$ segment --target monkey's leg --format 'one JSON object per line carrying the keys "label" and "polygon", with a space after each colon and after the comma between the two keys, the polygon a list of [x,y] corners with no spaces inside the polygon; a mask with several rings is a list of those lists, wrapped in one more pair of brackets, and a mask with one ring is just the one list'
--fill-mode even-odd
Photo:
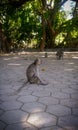
{"label": "monkey's leg", "polygon": [[35,79],[37,84],[40,85],[48,85],[48,83],[44,83],[46,82],[41,81],[39,77],[36,77]]}

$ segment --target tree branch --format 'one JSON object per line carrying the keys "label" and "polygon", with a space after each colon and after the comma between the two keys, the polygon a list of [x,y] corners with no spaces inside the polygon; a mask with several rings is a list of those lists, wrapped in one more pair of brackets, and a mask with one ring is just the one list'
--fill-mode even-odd
{"label": "tree branch", "polygon": [[8,0],[8,3],[7,1],[3,2],[0,3],[0,6],[5,6],[10,5],[15,8],[19,8],[21,6],[25,3],[33,0],[18,0],[20,1],[12,0]]}

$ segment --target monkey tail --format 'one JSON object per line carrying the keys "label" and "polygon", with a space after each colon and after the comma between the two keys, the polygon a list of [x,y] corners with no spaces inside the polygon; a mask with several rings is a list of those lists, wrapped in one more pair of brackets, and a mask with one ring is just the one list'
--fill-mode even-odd
{"label": "monkey tail", "polygon": [[16,93],[18,93],[22,90],[21,89],[25,87],[28,82],[27,80],[26,82],[24,82],[22,86],[19,88],[18,89],[17,91],[16,89]]}
{"label": "monkey tail", "polygon": [[40,79],[40,83],[37,85],[48,85],[48,83],[42,82]]}
{"label": "monkey tail", "polygon": [[48,83],[43,83],[42,81],[41,85],[48,85]]}

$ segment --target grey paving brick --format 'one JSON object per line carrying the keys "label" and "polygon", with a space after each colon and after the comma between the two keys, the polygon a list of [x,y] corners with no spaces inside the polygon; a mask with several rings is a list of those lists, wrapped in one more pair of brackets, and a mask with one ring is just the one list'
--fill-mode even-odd
{"label": "grey paving brick", "polygon": [[28,122],[33,125],[39,128],[45,127],[48,126],[56,125],[56,120],[55,116],[53,116],[47,113],[43,112],[39,113],[36,113],[32,114],[31,113],[28,119]]}
{"label": "grey paving brick", "polygon": [[[9,88],[6,89],[0,90],[0,94],[2,95],[3,93],[3,95],[13,93],[15,91]],[[6,87],[7,87],[7,86],[6,85]]]}
{"label": "grey paving brick", "polygon": [[73,115],[78,116],[78,108],[73,108],[72,111]]}
{"label": "grey paving brick", "polygon": [[58,116],[71,115],[71,109],[67,107],[60,105],[52,105],[47,107],[47,112],[48,112],[54,115]]}
{"label": "grey paving brick", "polygon": [[65,117],[60,117],[58,123],[58,125],[62,126],[68,130],[78,130],[78,117],[72,116],[63,116]]}
{"label": "grey paving brick", "polygon": [[[33,84],[27,84],[24,88],[23,87],[19,93],[14,93],[17,89],[21,87],[26,80],[26,71],[25,71],[28,65],[35,59],[35,55],[31,56],[33,57],[27,55],[29,57],[26,61],[26,55],[18,55],[14,54],[15,55],[4,56],[0,57],[0,130],[51,130],[78,130],[78,72],[78,60],[71,57],[68,60],[67,57],[63,60],[59,61],[51,57],[45,58],[40,58],[42,59],[42,63],[40,67],[40,75],[41,79],[45,78],[44,79],[49,82],[49,84],[45,86]],[[41,71],[44,67],[45,71]]]}
{"label": "grey paving brick", "polygon": [[44,90],[42,86],[40,85],[33,84],[35,85],[32,86],[31,84],[30,87],[29,86],[28,90],[33,92],[35,91],[39,91],[42,90],[40,91]]}
{"label": "grey paving brick", "polygon": [[0,121],[0,130],[3,130],[5,128],[6,124],[4,124],[4,123]]}
{"label": "grey paving brick", "polygon": [[59,104],[59,100],[54,98],[50,96],[46,96],[48,97],[43,97],[39,98],[39,102],[40,102],[46,105]]}
{"label": "grey paving brick", "polygon": [[22,108],[22,110],[32,113],[40,112],[45,111],[46,106],[42,104],[35,102],[31,103],[25,103]]}
{"label": "grey paving brick", "polygon": [[2,115],[4,111],[1,109],[1,104],[0,106],[0,115]]}
{"label": "grey paving brick", "polygon": [[66,97],[66,99],[70,97],[70,95],[66,93],[60,92],[55,92],[51,94],[53,95],[52,96],[59,99],[65,99]]}
{"label": "grey paving brick", "polygon": [[18,95],[23,96],[31,95],[32,91],[30,90],[28,90],[24,88],[18,93]]}
{"label": "grey paving brick", "polygon": [[7,126],[6,129],[7,130],[38,130],[38,129],[31,125],[27,123],[23,122],[19,123],[13,124]]}
{"label": "grey paving brick", "polygon": [[49,127],[40,129],[41,130],[66,130],[62,128],[57,126],[51,126],[53,127]]}
{"label": "grey paving brick", "polygon": [[78,83],[76,84],[77,83],[73,83],[70,85],[70,89],[71,88],[78,91]]}
{"label": "grey paving brick", "polygon": [[19,109],[21,107],[22,103],[15,101],[6,101],[8,102],[3,102],[0,107],[0,108],[4,110],[8,110]]}
{"label": "grey paving brick", "polygon": [[50,96],[50,92],[43,90],[41,91],[35,91],[31,94],[39,97]]}
{"label": "grey paving brick", "polygon": [[18,101],[24,102],[23,103],[36,101],[38,98],[34,96],[30,95],[26,95],[28,96],[20,96],[18,99]]}
{"label": "grey paving brick", "polygon": [[72,99],[63,99],[65,100],[61,100],[61,104],[72,108],[78,107],[78,100]]}
{"label": "grey paving brick", "polygon": [[71,88],[63,88],[62,91],[63,92],[70,94],[78,93],[76,92],[78,91]]}
{"label": "grey paving brick", "polygon": [[77,99],[78,101],[78,91],[75,92],[77,93],[72,94],[71,97],[73,99]]}
{"label": "grey paving brick", "polygon": [[0,117],[0,121],[1,120],[9,124],[20,122],[26,121],[27,117],[28,117],[28,113],[26,112],[24,112],[20,110],[15,110],[11,111],[7,111]]}
{"label": "grey paving brick", "polygon": [[0,95],[0,99],[3,101],[15,101],[17,99],[18,95],[11,95],[13,96],[9,95]]}

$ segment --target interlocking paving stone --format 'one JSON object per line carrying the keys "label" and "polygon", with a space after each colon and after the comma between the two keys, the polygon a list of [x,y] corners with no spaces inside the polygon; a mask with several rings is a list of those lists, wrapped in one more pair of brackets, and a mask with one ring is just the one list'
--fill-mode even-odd
{"label": "interlocking paving stone", "polygon": [[49,127],[40,129],[41,130],[66,130],[62,128],[57,126],[51,126],[53,127]]}
{"label": "interlocking paving stone", "polygon": [[54,98],[50,96],[51,97],[43,97],[39,98],[39,102],[40,102],[46,105],[58,104],[59,102],[59,100]]}
{"label": "interlocking paving stone", "polygon": [[34,96],[30,95],[26,95],[28,96],[20,96],[18,99],[18,101],[24,102],[23,103],[36,101],[38,98]]}
{"label": "interlocking paving stone", "polygon": [[61,100],[61,104],[72,108],[78,107],[78,100],[72,99],[63,99],[65,100]]}
{"label": "interlocking paving stone", "polygon": [[27,123],[23,122],[22,123],[12,124],[7,126],[6,129],[7,130],[38,130],[38,129],[31,125]]}
{"label": "interlocking paving stone", "polygon": [[28,117],[28,113],[24,112],[20,110],[15,110],[11,111],[7,111],[0,117],[0,121],[1,120],[9,124],[15,123],[19,122],[26,121],[27,117]]}
{"label": "interlocking paving stone", "polygon": [[[10,89],[6,89],[0,90],[0,95],[5,94],[13,93],[15,91],[13,90],[9,88]],[[6,87],[7,87],[7,86],[6,85]]]}
{"label": "interlocking paving stone", "polygon": [[45,105],[35,102],[31,103],[27,103],[23,105],[22,110],[32,113],[40,112],[45,111]]}
{"label": "interlocking paving stone", "polygon": [[31,95],[32,91],[30,91],[26,89],[25,90],[25,86],[18,94],[18,95],[23,96]]}
{"label": "interlocking paving stone", "polygon": [[78,83],[76,84],[77,83],[72,83],[70,86],[70,88],[74,89],[78,91]]}
{"label": "interlocking paving stone", "polygon": [[71,88],[63,88],[62,91],[63,92],[70,94],[77,93],[77,90],[75,90]]}
{"label": "interlocking paving stone", "polygon": [[28,117],[28,122],[35,126],[39,128],[49,126],[56,125],[56,117],[50,114],[43,112],[39,113],[30,114],[29,119]]}
{"label": "interlocking paving stone", "polygon": [[19,109],[21,107],[22,103],[15,101],[6,101],[8,102],[3,102],[0,107],[0,108],[4,110],[8,110]]}
{"label": "interlocking paving stone", "polygon": [[2,101],[15,101],[16,100],[18,96],[16,95],[12,96],[14,95],[1,95],[0,98]]}
{"label": "interlocking paving stone", "polygon": [[[0,109],[0,115],[2,115],[3,114],[3,110],[2,109]],[[0,107],[1,108],[1,107]]]}
{"label": "interlocking paving stone", "polygon": [[51,86],[46,87],[45,90],[51,92],[52,93],[56,92],[60,92],[60,88],[58,87],[56,87],[56,84],[54,87],[50,85]]}
{"label": "interlocking paving stone", "polygon": [[71,95],[72,100],[73,99],[77,99],[78,101],[78,90],[77,93]]}
{"label": "interlocking paving stone", "polygon": [[61,99],[69,98],[70,96],[71,95],[61,92],[56,92],[52,94],[53,97]]}
{"label": "interlocking paving stone", "polygon": [[70,115],[71,113],[71,109],[61,105],[52,105],[47,107],[47,112],[52,113],[54,115],[59,116]]}
{"label": "interlocking paving stone", "polygon": [[50,92],[43,90],[41,91],[36,91],[31,94],[37,96],[39,97],[50,96]]}
{"label": "interlocking paving stone", "polygon": [[73,115],[74,115],[78,116],[78,108],[73,108],[72,111]]}
{"label": "interlocking paving stone", "polygon": [[[35,58],[34,56],[27,58],[25,57],[29,55],[19,55],[13,54],[15,55],[0,57],[0,130],[51,130],[78,130],[78,60],[76,59],[71,58],[58,61],[57,60],[52,58],[53,57],[45,58],[41,58],[42,60],[42,64],[40,67],[40,75],[41,79],[45,78],[44,79],[49,82],[49,84],[45,86],[33,84],[28,84],[23,88],[22,88],[20,92],[16,93],[15,93],[17,89],[21,87],[27,79],[26,78],[26,69],[30,63],[32,63]],[[45,71],[42,71],[43,67]]]}
{"label": "interlocking paving stone", "polygon": [[0,130],[3,130],[5,128],[6,124],[4,124],[4,123],[0,121]]}
{"label": "interlocking paving stone", "polygon": [[28,88],[28,90],[33,92],[35,91],[39,91],[42,90],[40,91],[44,90],[43,87],[44,86],[34,84],[34,86],[30,85],[31,87]]}
{"label": "interlocking paving stone", "polygon": [[67,130],[78,130],[78,115],[77,117],[75,116],[63,116],[65,117],[60,117],[58,121],[58,125],[63,126],[65,128],[67,128]]}

